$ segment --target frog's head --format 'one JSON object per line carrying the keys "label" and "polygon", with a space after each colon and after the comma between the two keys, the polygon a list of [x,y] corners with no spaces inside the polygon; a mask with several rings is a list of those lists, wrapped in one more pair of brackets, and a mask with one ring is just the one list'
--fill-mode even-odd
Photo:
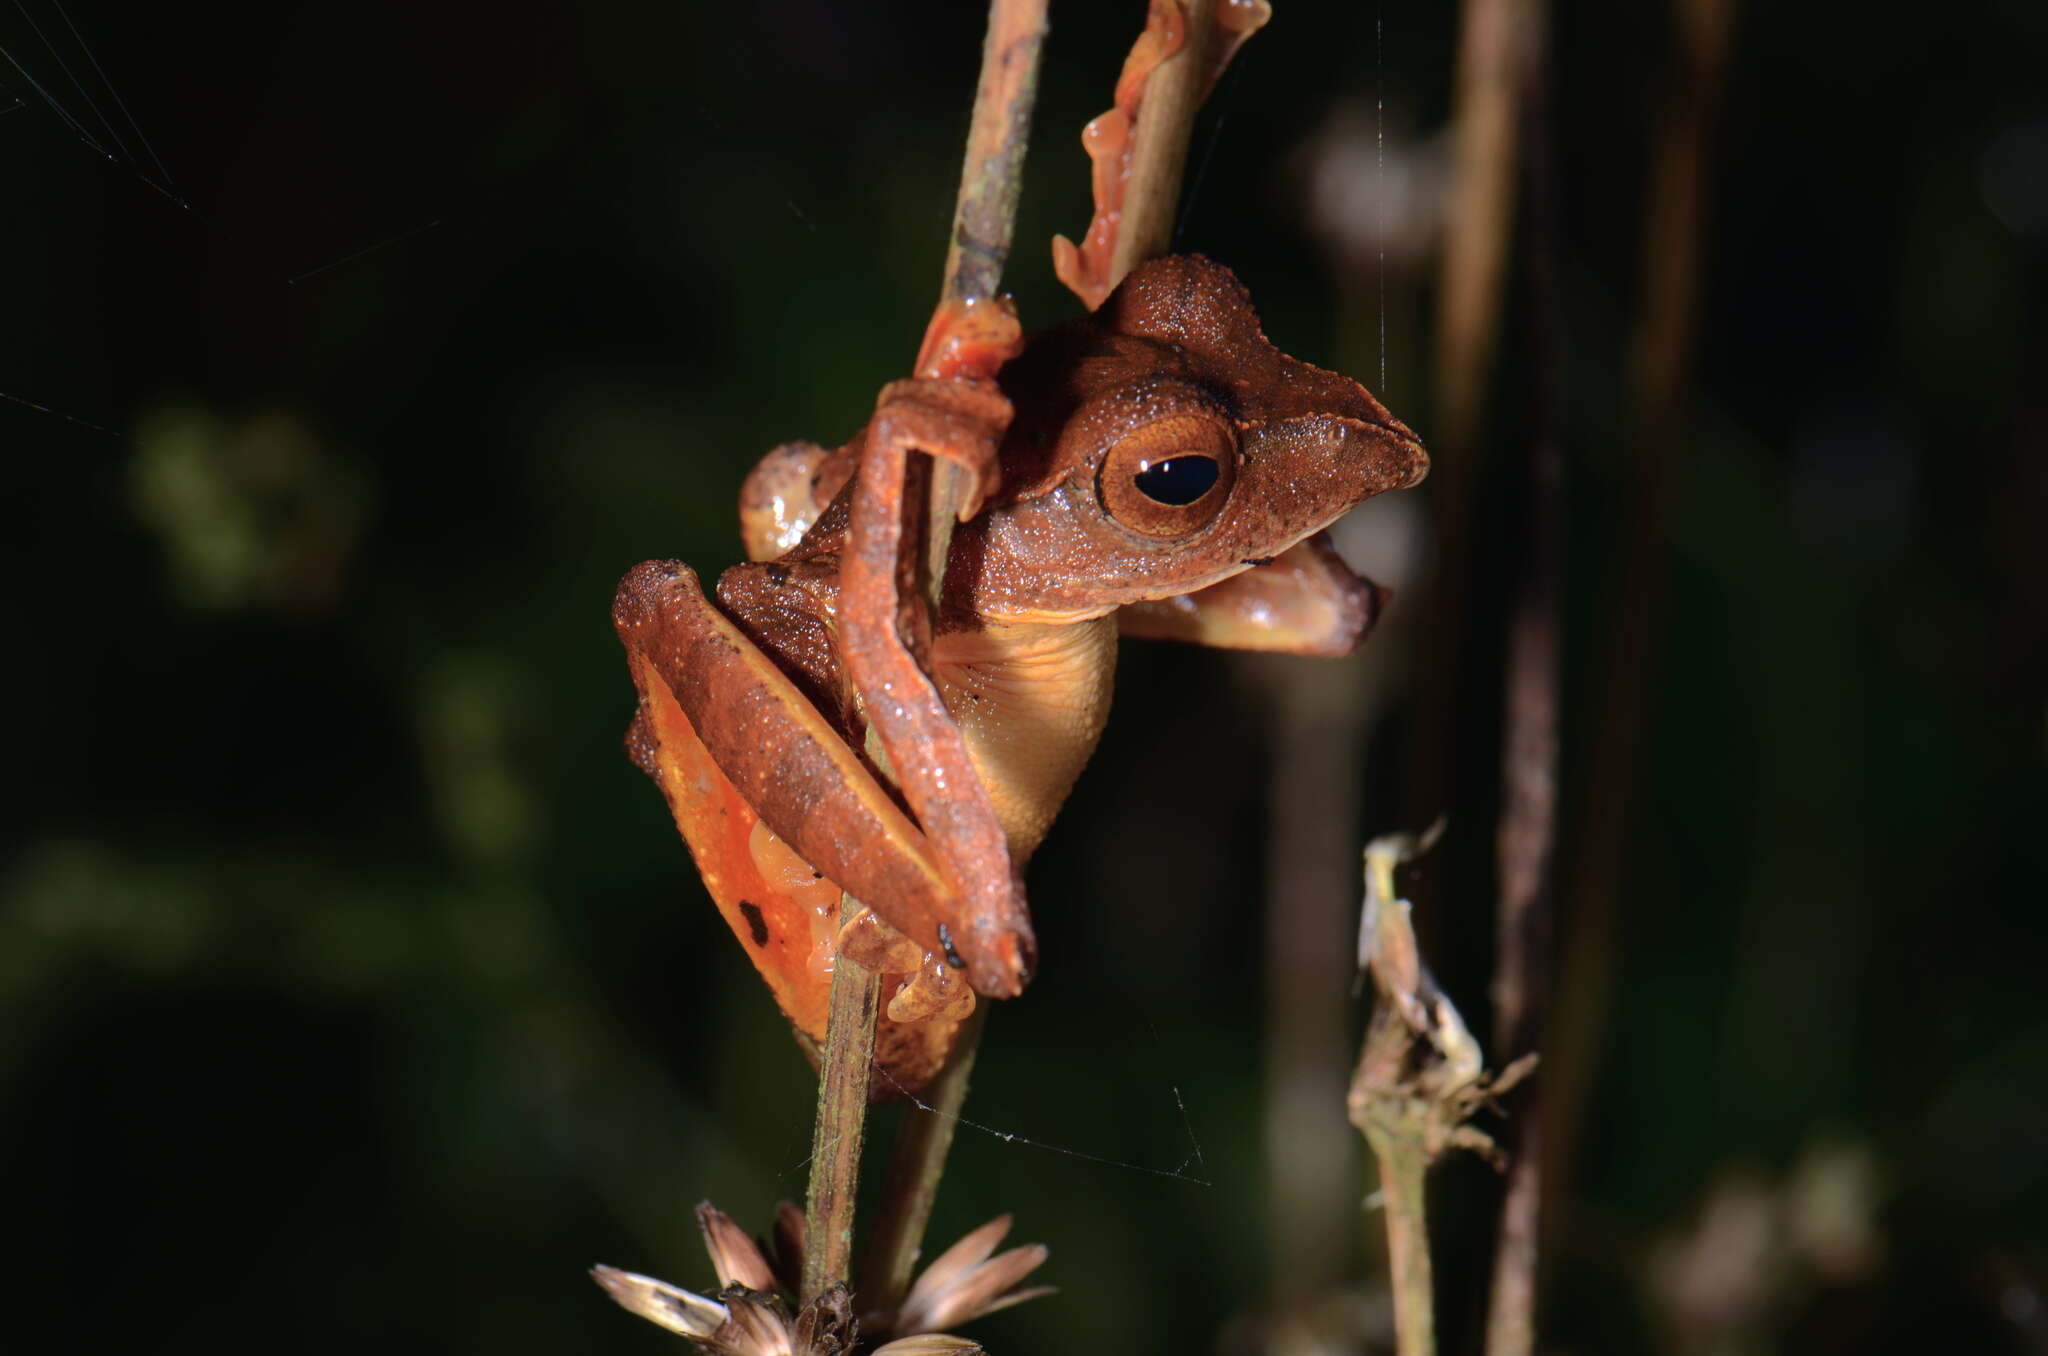
{"label": "frog's head", "polygon": [[1137,268],[1092,316],[1037,337],[1000,376],[1018,411],[1003,448],[1003,486],[970,546],[953,560],[977,614],[1014,621],[1079,620],[1119,606],[1192,593],[1277,557],[1376,493],[1419,483],[1428,461],[1417,437],[1356,381],[1292,359],[1265,339],[1246,290],[1227,269],[1196,255],[1153,260]]}

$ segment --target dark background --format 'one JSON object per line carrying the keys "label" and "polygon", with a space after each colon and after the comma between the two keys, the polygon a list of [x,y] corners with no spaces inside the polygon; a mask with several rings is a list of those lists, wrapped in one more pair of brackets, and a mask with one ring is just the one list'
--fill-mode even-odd
{"label": "dark background", "polygon": [[[810,1075],[697,884],[660,799],[618,749],[632,694],[606,612],[615,579],[638,559],[736,560],[733,493],[754,456],[784,438],[843,439],[909,360],[935,295],[980,36],[977,5],[127,5],[76,2],[0,15],[0,297],[0,444],[7,462],[7,836],[0,871],[0,1344],[17,1351],[676,1350],[675,1340],[616,1312],[581,1274],[597,1260],[708,1286],[689,1206],[708,1196],[754,1228],[804,1181]],[[1349,905],[1358,842],[1451,809],[1452,834],[1409,885],[1447,985],[1485,1032],[1504,573],[1531,380],[1562,371],[1568,492],[1564,950],[1614,957],[1608,1001],[1556,1058],[1582,1089],[1552,1231],[1552,1350],[2048,1350],[2048,1010],[2043,1009],[2048,443],[2048,10],[2026,0],[1942,6],[1753,5],[1739,14],[1713,165],[1694,397],[1676,447],[1614,920],[1588,943],[1571,882],[1623,573],[1631,461],[1628,338],[1638,306],[1645,169],[1675,63],[1663,5],[1566,5],[1554,31],[1560,237],[1556,346],[1531,354],[1513,322],[1493,433],[1478,460],[1467,601],[1393,625],[1327,682],[1209,653],[1129,646],[1112,733],[1033,871],[1044,975],[993,1023],[968,1116],[1023,1143],[963,1131],[934,1232],[942,1242],[1001,1209],[1051,1248],[1059,1294],[973,1328],[999,1352],[1243,1349],[1268,1298],[1325,1283],[1275,1274],[1289,1223],[1264,1202],[1261,939],[1276,708],[1355,679],[1375,692],[1336,829],[1315,842]],[[1429,438],[1433,165],[1451,100],[1455,6],[1282,3],[1205,120],[1183,242],[1237,268],[1282,348],[1360,376]],[[1011,284],[1031,325],[1071,315],[1044,243],[1088,216],[1079,126],[1101,108],[1138,19],[1132,4],[1057,6]],[[1491,1173],[1469,1161],[1440,1173],[1440,1288],[1455,1349],[1480,1312]],[[1349,537],[1412,585],[1429,487]],[[1371,1326],[1385,1299],[1366,1219],[1323,1264]],[[1312,204],[1330,175],[1376,213],[1400,185],[1381,294],[1377,239]],[[1434,753],[1405,731],[1432,696],[1448,702],[1450,739]],[[1342,1220],[1366,1190],[1363,1152],[1326,1189]],[[1466,635],[1457,676],[1430,672],[1423,636]]]}

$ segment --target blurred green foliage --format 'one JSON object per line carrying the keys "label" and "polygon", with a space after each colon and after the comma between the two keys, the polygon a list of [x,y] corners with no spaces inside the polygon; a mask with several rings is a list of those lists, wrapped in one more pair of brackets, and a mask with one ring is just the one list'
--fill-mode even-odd
{"label": "blurred green foliage", "polygon": [[[10,468],[7,840],[0,876],[0,1158],[9,1168],[4,1346],[13,1350],[674,1350],[611,1308],[581,1274],[594,1261],[706,1283],[688,1207],[707,1195],[750,1225],[803,1189],[809,1074],[697,885],[660,799],[619,753],[632,695],[606,615],[615,578],[638,559],[735,560],[734,487],[759,451],[789,437],[844,438],[909,358],[935,293],[980,33],[974,5],[759,5],[73,7],[77,24],[191,208],[83,147],[32,89],[3,117],[0,390],[0,431]],[[2048,806],[2048,342],[2044,282],[2048,19],[2013,0],[1942,11],[1757,5],[1742,16],[1722,131],[1695,412],[1680,459],[1610,1008],[1551,1294],[1558,1350],[2048,1350],[2041,829]],[[1265,1294],[1257,948],[1266,692],[1221,656],[1129,647],[1112,734],[1033,873],[1046,972],[993,1026],[969,1116],[1006,1136],[963,1133],[935,1232],[942,1241],[1007,1208],[1064,1291],[985,1325],[998,1352],[1203,1349]],[[1428,436],[1427,251],[1351,258],[1306,223],[1309,145],[1384,93],[1394,171],[1425,162],[1448,107],[1453,7],[1282,3],[1207,121],[1184,242],[1237,268],[1283,348],[1363,376]],[[1627,363],[1644,153],[1669,56],[1664,10],[1605,1],[1557,16],[1572,513],[1566,807],[1575,816],[1626,498]],[[1438,927],[1446,984],[1484,1013],[1501,592],[1485,532],[1470,615],[1425,622],[1469,629],[1445,862],[1412,886]],[[1139,6],[1059,5],[1012,280],[1032,324],[1069,315],[1041,243],[1087,219],[1078,127],[1103,107]],[[1473,1330],[1488,1177],[1468,1164],[1443,1177],[1448,1325]],[[1404,696],[1359,762],[1367,833],[1432,817],[1398,795]],[[31,70],[50,56],[21,24],[0,38]]]}

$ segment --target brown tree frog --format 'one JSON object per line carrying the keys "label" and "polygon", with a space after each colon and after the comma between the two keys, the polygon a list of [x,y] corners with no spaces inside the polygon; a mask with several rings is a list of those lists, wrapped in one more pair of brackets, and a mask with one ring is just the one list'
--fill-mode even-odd
{"label": "brown tree frog", "polygon": [[[1108,712],[1118,634],[1323,656],[1348,652],[1371,626],[1381,595],[1342,564],[1323,530],[1367,496],[1417,484],[1428,466],[1420,441],[1357,382],[1285,356],[1264,337],[1246,291],[1225,267],[1180,255],[1140,264],[1092,315],[1036,335],[991,380],[918,378],[891,384],[866,428],[841,449],[794,443],[772,450],[746,481],[740,515],[750,562],[726,570],[709,597],[687,565],[647,561],[622,580],[613,613],[641,697],[628,748],[662,788],[718,907],[803,1038],[821,1040],[831,968],[842,951],[885,973],[886,1014],[876,1044],[882,1085],[914,1092],[937,1071],[975,997],[1020,993],[1036,961],[1020,868],[1038,845],[1097,742]],[[950,547],[936,616],[907,594],[899,560],[911,448],[967,467],[974,488]],[[869,907],[842,930],[838,905],[842,888]]]}

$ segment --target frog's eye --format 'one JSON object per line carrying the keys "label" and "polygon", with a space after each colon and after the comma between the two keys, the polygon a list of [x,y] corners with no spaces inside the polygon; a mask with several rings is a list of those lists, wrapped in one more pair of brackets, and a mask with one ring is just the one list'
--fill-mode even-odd
{"label": "frog's eye", "polygon": [[1235,473],[1236,451],[1229,424],[1216,416],[1188,414],[1160,419],[1125,436],[1104,456],[1097,488],[1104,509],[1123,527],[1150,536],[1180,536],[1209,524],[1227,501]]}

